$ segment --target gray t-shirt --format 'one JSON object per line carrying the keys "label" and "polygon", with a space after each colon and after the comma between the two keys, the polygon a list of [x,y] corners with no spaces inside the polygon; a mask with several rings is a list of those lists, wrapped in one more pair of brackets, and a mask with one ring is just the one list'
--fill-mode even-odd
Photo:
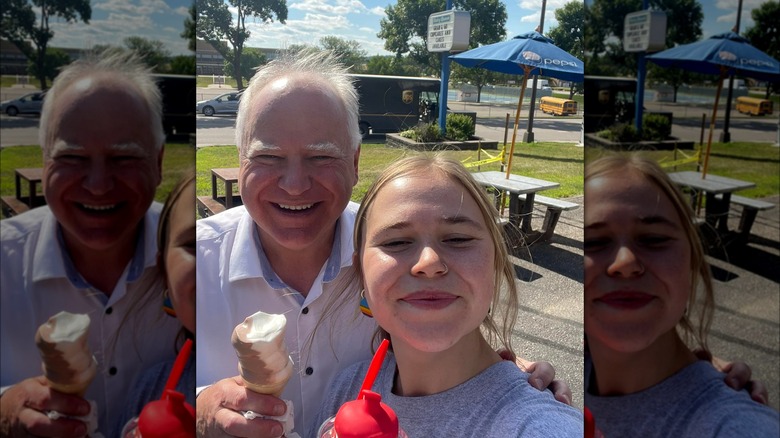
{"label": "gray t-shirt", "polygon": [[[555,400],[550,390],[539,391],[528,384],[528,375],[520,370],[514,363],[505,361],[495,364],[469,380],[451,389],[434,395],[415,397],[401,397],[392,393],[396,364],[393,354],[389,353],[371,390],[381,395],[382,401],[394,410],[401,426],[410,438],[458,437],[492,438],[525,437],[583,437],[583,417],[580,411]],[[317,427],[336,413],[343,403],[355,399],[370,362],[366,361],[355,364],[340,372],[331,384],[316,422]],[[315,437],[316,429],[308,432],[307,437]]]}
{"label": "gray t-shirt", "polygon": [[697,438],[720,437],[780,437],[780,414],[776,410],[752,401],[747,391],[736,391],[726,386],[723,374],[714,369],[707,361],[698,361],[684,368],[672,376],[652,387],[640,392],[623,396],[598,396],[589,394],[588,389],[592,364],[591,359],[586,359],[585,370],[585,404],[594,416],[596,426],[607,437],[641,436],[646,438],[657,437],[693,437]]}

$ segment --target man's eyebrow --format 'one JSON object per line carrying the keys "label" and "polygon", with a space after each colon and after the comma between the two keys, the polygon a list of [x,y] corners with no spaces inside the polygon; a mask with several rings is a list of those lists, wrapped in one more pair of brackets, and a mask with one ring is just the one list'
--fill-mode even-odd
{"label": "man's eyebrow", "polygon": [[52,154],[57,153],[63,153],[67,152],[80,151],[84,150],[84,147],[80,145],[72,144],[62,140],[58,140],[52,145],[51,150]]}
{"label": "man's eyebrow", "polygon": [[[129,152],[147,155],[147,150],[137,143],[133,142],[129,142],[127,143],[122,143],[112,144],[109,148],[110,150],[118,152]],[[62,140],[57,140],[50,150],[54,153],[65,153],[85,150],[84,146],[67,142]]]}
{"label": "man's eyebrow", "polygon": [[248,144],[246,148],[247,152],[268,152],[272,151],[276,152],[281,151],[281,148],[272,144],[266,143],[259,140],[253,140]]}

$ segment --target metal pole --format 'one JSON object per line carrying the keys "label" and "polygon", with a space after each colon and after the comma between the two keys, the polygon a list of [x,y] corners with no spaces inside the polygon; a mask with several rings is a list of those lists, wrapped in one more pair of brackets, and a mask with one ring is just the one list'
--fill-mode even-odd
{"label": "metal pole", "polygon": [[[641,137],[642,127],[642,121],[644,97],[644,85],[646,74],[646,68],[645,51],[638,53],[637,80],[637,84],[635,102],[635,127],[637,132]],[[647,11],[648,7],[648,0],[643,0],[642,9]]]}
{"label": "metal pole", "polygon": [[[441,80],[439,101],[440,101],[438,118],[439,116],[439,125],[442,135],[446,134],[446,122],[448,93],[448,84],[450,73],[450,62],[449,58],[450,52],[442,52],[441,61],[442,59]],[[452,0],[447,0],[445,9],[448,10],[452,9]]]}
{"label": "metal pole", "polygon": [[[527,129],[522,140],[525,143],[534,143],[533,125],[536,97],[537,83],[538,75],[533,75],[532,88]],[[546,5],[546,0],[542,0],[542,5],[540,23],[538,30],[539,34],[543,34],[543,30]]]}
{"label": "metal pole", "polygon": [[[730,143],[730,134],[729,130],[730,118],[733,94],[733,81],[734,79],[733,74],[729,74],[729,81],[726,104],[724,123],[724,129],[720,136],[720,142],[726,143]],[[739,0],[738,7],[736,24],[733,31],[738,34],[740,25],[741,18],[742,4],[743,0]]]}

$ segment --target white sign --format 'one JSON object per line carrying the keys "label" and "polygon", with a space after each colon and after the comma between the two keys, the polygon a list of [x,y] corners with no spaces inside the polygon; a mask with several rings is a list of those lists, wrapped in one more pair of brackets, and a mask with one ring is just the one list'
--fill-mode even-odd
{"label": "white sign", "polygon": [[627,52],[639,52],[646,51],[650,52],[662,50],[665,46],[666,28],[666,14],[661,11],[654,11],[645,10],[626,14],[624,21],[623,49]]}
{"label": "white sign", "polygon": [[437,12],[430,15],[428,20],[427,37],[427,48],[429,52],[463,51],[468,49],[470,28],[470,13],[465,11],[460,11],[448,10],[450,11]]}

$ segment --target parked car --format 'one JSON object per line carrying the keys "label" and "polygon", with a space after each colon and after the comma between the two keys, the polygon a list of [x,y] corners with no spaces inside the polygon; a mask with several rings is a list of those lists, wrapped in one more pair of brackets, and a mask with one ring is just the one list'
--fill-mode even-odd
{"label": "parked car", "polygon": [[10,116],[15,116],[19,114],[40,114],[45,96],[45,92],[35,92],[13,99],[0,102],[0,111]]}
{"label": "parked car", "polygon": [[212,99],[197,102],[196,107],[196,112],[201,113],[207,116],[211,116],[215,114],[221,114],[225,113],[229,114],[233,114],[237,113],[242,92],[232,92],[224,94]]}

